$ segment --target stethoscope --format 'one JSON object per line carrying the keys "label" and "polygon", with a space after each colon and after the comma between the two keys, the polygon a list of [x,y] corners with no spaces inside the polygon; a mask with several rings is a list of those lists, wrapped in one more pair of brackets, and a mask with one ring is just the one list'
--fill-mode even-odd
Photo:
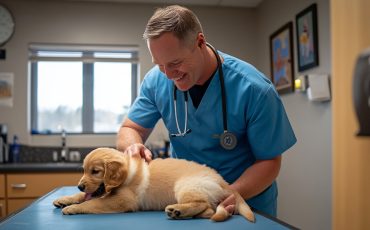
{"label": "stethoscope", "polygon": [[[207,42],[207,46],[212,50],[216,57],[217,61],[219,76],[221,89],[222,103],[223,125],[224,132],[220,135],[213,135],[217,138],[220,138],[220,144],[223,148],[227,150],[231,150],[235,148],[237,144],[237,139],[235,135],[231,132],[229,132],[227,127],[226,96],[224,80],[222,65],[220,58],[217,52],[213,46],[208,43]],[[188,117],[188,97],[187,90],[184,94],[184,98],[185,118],[184,130],[180,129],[178,121],[177,108],[177,88],[174,84],[173,98],[174,97],[173,103],[174,105],[175,119],[177,130],[179,132],[170,134],[171,137],[183,137],[190,133],[192,129],[188,129],[187,125]]]}

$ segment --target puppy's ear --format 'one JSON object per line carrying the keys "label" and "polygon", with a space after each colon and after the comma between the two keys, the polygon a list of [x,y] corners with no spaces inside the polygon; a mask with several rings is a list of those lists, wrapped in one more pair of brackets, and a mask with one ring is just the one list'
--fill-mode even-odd
{"label": "puppy's ear", "polygon": [[112,189],[119,186],[123,183],[127,176],[127,171],[124,166],[122,162],[118,161],[109,161],[105,163],[105,170],[104,179],[105,189],[107,193],[111,192]]}

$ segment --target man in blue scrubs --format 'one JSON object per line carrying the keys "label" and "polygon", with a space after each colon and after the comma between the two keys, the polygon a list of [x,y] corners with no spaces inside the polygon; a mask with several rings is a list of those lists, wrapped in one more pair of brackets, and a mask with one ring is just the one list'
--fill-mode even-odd
{"label": "man in blue scrubs", "polygon": [[[146,41],[155,66],[146,75],[142,83],[140,93],[118,133],[117,148],[131,154],[139,154],[150,163],[153,154],[143,145],[160,117],[169,131],[173,157],[186,159],[210,166],[219,172],[231,186],[241,194],[253,208],[276,217],[277,186],[275,180],[279,173],[281,162],[281,154],[296,143],[296,139],[282,103],[272,83],[252,65],[227,54],[215,51],[208,45],[200,23],[195,14],[187,8],[176,6],[170,6],[157,10],[148,22],[143,36]],[[231,141],[237,145],[225,149],[220,143],[220,137],[226,129],[236,139]],[[223,204],[231,214],[234,209],[235,200],[233,196],[225,199]],[[224,85],[226,107],[223,111],[221,89]],[[223,121],[226,113],[227,129]],[[224,82],[220,80],[222,70]]]}

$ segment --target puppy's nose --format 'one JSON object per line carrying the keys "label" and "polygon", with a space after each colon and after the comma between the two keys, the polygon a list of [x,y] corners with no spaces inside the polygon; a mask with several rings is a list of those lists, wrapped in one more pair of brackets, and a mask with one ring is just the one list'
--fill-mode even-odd
{"label": "puppy's nose", "polygon": [[78,187],[79,190],[83,192],[85,188],[85,185],[83,184],[79,184]]}

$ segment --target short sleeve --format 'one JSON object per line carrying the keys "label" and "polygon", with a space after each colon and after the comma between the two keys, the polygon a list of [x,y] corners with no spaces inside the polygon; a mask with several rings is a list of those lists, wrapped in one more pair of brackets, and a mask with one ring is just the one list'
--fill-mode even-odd
{"label": "short sleeve", "polygon": [[156,105],[155,100],[155,89],[156,85],[155,82],[151,81],[147,75],[143,81],[141,86],[139,95],[134,102],[129,112],[128,117],[130,119],[141,126],[145,128],[153,128],[161,116]]}
{"label": "short sleeve", "polygon": [[272,86],[270,86],[266,91],[266,92],[259,97],[248,123],[247,134],[253,152],[256,158],[261,160],[273,158],[281,154],[296,143],[296,138],[281,100],[280,98]]}

